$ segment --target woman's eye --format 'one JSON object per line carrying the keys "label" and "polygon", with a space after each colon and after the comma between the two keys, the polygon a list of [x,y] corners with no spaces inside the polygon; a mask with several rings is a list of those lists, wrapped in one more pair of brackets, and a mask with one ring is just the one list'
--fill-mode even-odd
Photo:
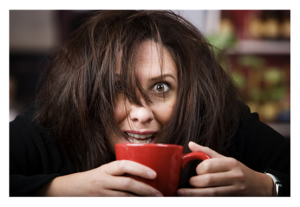
{"label": "woman's eye", "polygon": [[118,91],[122,91],[122,85],[120,81],[116,81],[115,84],[116,90]]}
{"label": "woman's eye", "polygon": [[170,89],[169,88],[168,84],[164,83],[159,83],[155,85],[153,89],[155,92],[162,93],[166,92]]}

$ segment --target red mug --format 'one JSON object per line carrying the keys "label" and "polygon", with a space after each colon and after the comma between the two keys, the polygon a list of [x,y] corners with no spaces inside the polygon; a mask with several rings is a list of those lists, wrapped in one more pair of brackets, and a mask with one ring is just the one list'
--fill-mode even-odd
{"label": "red mug", "polygon": [[193,152],[183,155],[183,146],[178,145],[164,144],[137,144],[119,143],[115,145],[116,157],[117,160],[129,160],[137,162],[146,166],[152,169],[157,173],[157,177],[152,180],[146,179],[136,176],[130,176],[135,179],[145,183],[155,188],[161,192],[165,196],[175,196],[177,191],[180,177],[180,171],[185,168],[188,163],[193,160],[203,160],[211,158],[206,154],[202,152]]}

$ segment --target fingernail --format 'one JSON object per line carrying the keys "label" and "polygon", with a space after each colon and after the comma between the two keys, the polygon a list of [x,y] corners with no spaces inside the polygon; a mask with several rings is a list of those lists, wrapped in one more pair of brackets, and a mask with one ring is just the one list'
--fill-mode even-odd
{"label": "fingernail", "polygon": [[147,173],[150,178],[152,178],[156,177],[156,173],[153,171],[148,171]]}
{"label": "fingernail", "polygon": [[158,193],[154,196],[159,197],[163,197],[163,195],[159,193]]}
{"label": "fingernail", "polygon": [[178,190],[177,193],[179,195],[184,195],[184,190]]}

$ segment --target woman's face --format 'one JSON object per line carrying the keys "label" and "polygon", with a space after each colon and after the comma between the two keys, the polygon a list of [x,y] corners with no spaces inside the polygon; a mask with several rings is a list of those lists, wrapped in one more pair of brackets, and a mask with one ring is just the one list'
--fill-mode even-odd
{"label": "woman's face", "polygon": [[[155,143],[157,138],[156,134],[164,129],[170,120],[177,99],[178,83],[178,78],[176,66],[168,50],[164,46],[163,51],[164,59],[163,68],[161,68],[160,57],[161,54],[158,49],[158,44],[152,41],[145,41],[140,46],[137,52],[136,63],[136,75],[139,82],[152,101],[152,103],[147,104],[140,94],[137,88],[137,94],[143,106],[142,107],[132,104],[127,100],[124,97],[122,93],[118,94],[115,102],[114,111],[114,118],[121,130],[129,135],[129,138],[119,137],[116,135],[112,136],[110,140],[110,147],[112,152],[115,152],[114,147],[117,143]],[[120,74],[120,60],[118,65],[115,73]]]}

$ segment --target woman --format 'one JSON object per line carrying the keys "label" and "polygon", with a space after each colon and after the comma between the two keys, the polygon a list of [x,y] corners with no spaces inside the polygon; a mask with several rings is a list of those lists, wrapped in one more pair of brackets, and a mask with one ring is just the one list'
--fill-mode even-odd
{"label": "woman", "polygon": [[[172,12],[162,11],[103,11],[95,14],[73,33],[54,58],[44,76],[44,83],[36,101],[22,116],[18,116],[10,125],[10,195],[88,196],[163,196],[160,192],[145,184],[121,175],[126,173],[152,179],[156,178],[156,172],[140,164],[129,161],[115,161],[114,145],[121,142],[144,143],[166,143],[183,145],[185,153],[191,151],[203,151],[213,158],[202,162],[193,161],[182,171],[178,196],[224,196],[228,195],[243,196],[256,196],[289,195],[290,180],[289,175],[289,141],[270,128],[259,121],[257,114],[251,114],[248,108],[240,101],[238,93],[229,76],[217,61],[212,47],[192,24]],[[282,188],[278,191],[271,177],[266,172],[275,175],[281,182]]]}

